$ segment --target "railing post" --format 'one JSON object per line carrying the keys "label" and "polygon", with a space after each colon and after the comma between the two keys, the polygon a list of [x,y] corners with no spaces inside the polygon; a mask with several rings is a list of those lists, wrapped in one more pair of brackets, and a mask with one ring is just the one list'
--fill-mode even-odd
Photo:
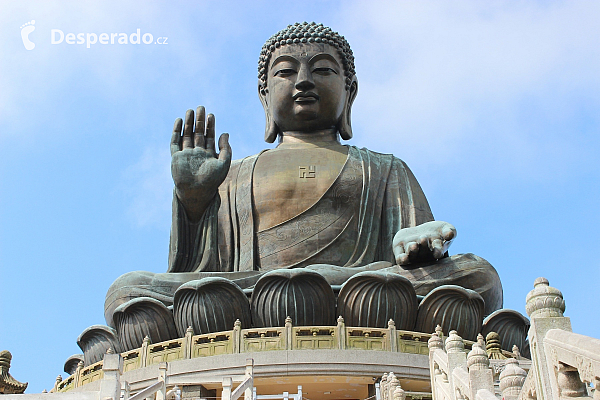
{"label": "railing post", "polygon": [[390,347],[390,351],[394,352],[398,352],[397,345],[397,332],[396,328],[395,323],[391,318],[388,322],[388,330]]}
{"label": "railing post", "polygon": [[121,384],[121,399],[124,400],[128,400],[130,395],[130,386],[128,382],[126,381],[122,381]]}
{"label": "railing post", "polygon": [[455,369],[460,367],[467,370],[467,359],[464,347],[464,340],[459,336],[455,330],[451,330],[445,342],[445,348],[448,359],[448,369],[447,373],[451,389],[455,387],[453,373]]}
{"label": "railing post", "polygon": [[529,331],[529,337],[532,362],[532,368],[535,372],[537,397],[539,399],[551,399],[559,397],[559,391],[556,382],[556,374],[554,370],[549,367],[549,360],[545,352],[544,343],[544,339],[548,331],[553,328],[560,329],[571,332],[571,325],[569,317],[564,317],[565,303],[561,292],[557,289],[549,286],[549,281],[545,278],[541,277],[534,280],[534,289],[527,294],[526,301],[526,310],[531,319],[531,323]]}
{"label": "railing post", "polygon": [[388,377],[388,373],[384,373],[382,377],[380,385],[381,395],[381,399],[383,400],[387,400],[387,387]]}
{"label": "railing post", "polygon": [[156,400],[166,400],[166,396],[167,376],[167,370],[168,366],[167,362],[160,362],[158,366],[159,370],[159,374],[158,379],[159,383],[161,380],[163,383],[162,388],[158,391],[156,393]]}
{"label": "railing post", "polygon": [[83,361],[79,361],[75,374],[74,379],[73,387],[75,388],[79,387],[79,385],[81,381],[81,374],[84,367],[84,363]]}
{"label": "railing post", "polygon": [[99,398],[102,400],[107,399],[118,400],[120,399],[121,389],[120,377],[123,372],[123,359],[119,353],[115,354],[110,352],[104,355],[103,364],[103,368],[104,376],[100,384]]}
{"label": "railing post", "polygon": [[293,348],[293,335],[292,324],[292,320],[288,315],[285,320],[285,339],[286,341],[285,346],[286,350],[292,350]]}
{"label": "railing post", "polygon": [[404,390],[402,389],[400,385],[398,385],[394,391],[393,394],[393,400],[405,400],[406,396],[406,394]]}
{"label": "railing post", "polygon": [[520,368],[517,360],[512,358],[508,358],[505,363],[504,368],[500,375],[500,387],[503,400],[517,400],[527,377],[527,373],[521,368]]}
{"label": "railing post", "polygon": [[433,400],[438,400],[437,390],[436,373],[434,359],[434,353],[438,350],[444,351],[444,345],[442,337],[443,335],[439,324],[436,329],[436,330],[428,341],[429,357],[430,377],[432,396]]}
{"label": "railing post", "polygon": [[194,333],[193,329],[190,325],[186,330],[185,334],[184,347],[185,345],[184,352],[184,358],[187,359],[191,359],[193,354],[193,338],[192,340]]}
{"label": "railing post", "polygon": [[387,392],[386,396],[388,400],[394,400],[394,391],[398,388],[400,387],[400,383],[398,379],[392,371],[388,376],[387,388],[386,392]]}
{"label": "railing post", "polygon": [[147,366],[148,349],[149,343],[150,345],[150,340],[149,336],[145,336],[141,347],[139,356],[140,358],[140,367],[142,368]]}
{"label": "railing post", "polygon": [[56,393],[57,391],[58,393],[58,388],[63,379],[62,380],[62,375],[59,374],[56,379],[55,382],[55,384],[52,391]]}
{"label": "railing post", "polygon": [[486,352],[477,341],[472,346],[472,350],[468,353],[467,360],[469,379],[469,384],[471,391],[470,398],[475,399],[478,391],[483,389],[489,391],[490,393],[494,393],[494,383],[493,372],[490,367],[490,362]]}
{"label": "railing post", "polygon": [[232,378],[230,377],[224,377],[222,383],[222,393],[221,400],[231,400],[232,384]]}
{"label": "railing post", "polygon": [[344,319],[342,316],[339,316],[337,320],[337,325],[336,329],[337,329],[338,344],[338,348],[342,350],[346,349],[347,337],[346,333],[346,329]]}
{"label": "railing post", "polygon": [[242,342],[241,325],[241,321],[237,318],[234,324],[232,335],[233,339],[233,353],[240,353],[241,351],[242,345],[241,347]]}
{"label": "railing post", "polygon": [[246,360],[246,364],[245,377],[248,378],[252,378],[252,384],[247,388],[246,389],[244,393],[244,399],[247,400],[252,400],[252,393],[253,395],[252,389],[254,385],[253,378],[253,372],[254,360],[251,358],[247,359]]}

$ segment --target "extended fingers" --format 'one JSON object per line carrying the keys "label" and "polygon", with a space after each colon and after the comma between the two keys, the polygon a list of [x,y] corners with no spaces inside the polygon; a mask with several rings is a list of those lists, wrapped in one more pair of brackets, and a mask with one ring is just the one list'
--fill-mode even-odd
{"label": "extended fingers", "polygon": [[215,144],[215,118],[213,114],[208,114],[206,128],[206,140],[205,147],[208,152],[214,157],[216,157]]}
{"label": "extended fingers", "polygon": [[181,118],[177,118],[174,124],[173,133],[172,133],[170,149],[172,155],[176,152],[181,150],[181,133],[183,122]]}
{"label": "extended fingers", "polygon": [[231,148],[228,142],[229,137],[229,133],[225,133],[220,136],[218,144],[219,144],[219,153],[218,157],[220,161],[230,162],[232,157],[232,153]]}
{"label": "extended fingers", "polygon": [[186,113],[184,127],[183,140],[183,144],[182,149],[190,148],[194,148],[193,144],[194,114],[193,110],[189,109]]}
{"label": "extended fingers", "polygon": [[205,108],[202,106],[198,106],[196,112],[196,121],[194,135],[194,147],[200,147],[204,148],[205,142],[204,134],[205,132]]}

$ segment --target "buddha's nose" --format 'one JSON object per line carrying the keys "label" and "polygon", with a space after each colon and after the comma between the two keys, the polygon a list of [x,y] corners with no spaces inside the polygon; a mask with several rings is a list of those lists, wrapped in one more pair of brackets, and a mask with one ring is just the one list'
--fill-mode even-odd
{"label": "buddha's nose", "polygon": [[301,65],[300,69],[298,73],[297,78],[295,85],[295,88],[301,91],[306,91],[314,88],[315,86],[309,66]]}

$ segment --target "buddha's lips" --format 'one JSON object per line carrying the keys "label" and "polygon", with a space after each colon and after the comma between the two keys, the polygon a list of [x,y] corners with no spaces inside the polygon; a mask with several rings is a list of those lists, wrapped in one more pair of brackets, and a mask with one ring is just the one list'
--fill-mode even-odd
{"label": "buddha's lips", "polygon": [[297,102],[314,102],[318,100],[319,100],[319,96],[315,93],[311,92],[299,92],[293,96],[293,99]]}

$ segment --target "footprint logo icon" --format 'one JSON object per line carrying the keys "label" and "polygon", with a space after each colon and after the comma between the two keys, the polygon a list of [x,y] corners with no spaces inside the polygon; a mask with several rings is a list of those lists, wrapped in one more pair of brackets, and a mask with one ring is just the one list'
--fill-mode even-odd
{"label": "footprint logo icon", "polygon": [[35,45],[29,38],[29,34],[35,30],[35,20],[31,20],[33,21],[28,22],[20,27],[22,40],[26,50],[30,50],[34,49]]}

